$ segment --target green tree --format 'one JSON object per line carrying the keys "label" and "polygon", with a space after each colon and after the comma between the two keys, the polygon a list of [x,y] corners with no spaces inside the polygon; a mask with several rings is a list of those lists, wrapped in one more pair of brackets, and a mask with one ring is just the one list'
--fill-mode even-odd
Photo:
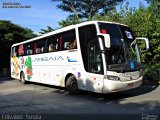
{"label": "green tree", "polygon": [[149,3],[158,2],[160,0],[144,0],[147,1]]}
{"label": "green tree", "polygon": [[101,15],[115,8],[116,5],[124,1],[125,0],[51,0],[54,2],[58,2],[57,8],[61,9],[66,12],[69,12],[70,14],[70,16],[65,20],[64,20],[61,22],[60,23],[61,26],[66,26],[66,21],[67,22],[69,21],[70,24],[67,24],[68,25],[77,23],[88,20],[92,20],[93,17],[97,14],[101,14]]}
{"label": "green tree", "polygon": [[75,17],[76,16],[71,16],[66,19],[59,22],[59,24],[61,27],[65,27],[71,25],[73,25],[77,23],[80,23],[80,21],[78,22]]}
{"label": "green tree", "polygon": [[14,36],[13,33],[8,33],[4,35],[4,39],[7,40],[12,41]]}
{"label": "green tree", "polygon": [[38,33],[42,34],[46,34],[46,33],[54,31],[54,29],[49,26],[47,26],[47,29],[40,29],[42,30]]}
{"label": "green tree", "polygon": [[34,37],[36,36],[33,32],[33,31],[27,28],[24,28],[18,25],[14,24],[9,21],[4,20],[0,20],[0,42],[12,41],[12,43],[16,42],[20,42]]}

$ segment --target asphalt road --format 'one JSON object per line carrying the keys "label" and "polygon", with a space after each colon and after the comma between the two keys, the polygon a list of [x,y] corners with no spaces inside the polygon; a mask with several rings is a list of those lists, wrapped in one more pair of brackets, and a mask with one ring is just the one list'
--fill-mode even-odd
{"label": "asphalt road", "polygon": [[24,85],[17,80],[10,78],[0,78],[0,120],[9,119],[14,117],[17,119],[25,118],[26,119],[50,119],[54,118],[54,120],[67,119],[92,119],[105,119],[109,120],[112,119],[117,120],[117,119],[152,120],[160,120],[160,88],[159,84],[144,84],[140,87],[135,89],[121,92],[117,93],[108,94],[102,95],[104,94],[98,94],[87,92],[82,91],[79,95],[71,95],[63,88],[33,83],[31,83]]}

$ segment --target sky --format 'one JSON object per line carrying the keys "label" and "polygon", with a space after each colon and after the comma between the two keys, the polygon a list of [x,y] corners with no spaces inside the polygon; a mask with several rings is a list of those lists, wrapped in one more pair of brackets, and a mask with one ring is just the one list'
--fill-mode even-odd
{"label": "sky", "polygon": [[[52,2],[50,1],[52,0],[0,0],[0,20],[8,20],[15,24],[17,24],[23,27],[31,29],[36,34],[42,30],[40,29],[46,29],[48,25],[49,26],[50,26],[54,29],[59,28],[59,26],[58,22],[65,19],[70,14],[59,9],[57,9],[56,4],[58,3]],[[126,0],[130,2],[129,6],[130,6],[138,8],[139,4],[139,2],[142,2],[146,7],[147,3],[146,4],[145,0]],[[22,6],[30,6],[30,8],[3,8],[3,5],[6,4],[11,4],[19,4]]]}

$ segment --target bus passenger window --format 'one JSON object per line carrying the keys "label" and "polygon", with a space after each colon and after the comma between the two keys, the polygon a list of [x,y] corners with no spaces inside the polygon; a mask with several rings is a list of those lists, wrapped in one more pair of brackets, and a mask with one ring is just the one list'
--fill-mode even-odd
{"label": "bus passenger window", "polygon": [[62,33],[61,34],[63,39],[62,40],[62,45],[63,43],[62,47],[63,45],[62,50],[76,49],[77,49],[77,43],[76,38],[75,29],[69,31]]}
{"label": "bus passenger window", "polygon": [[11,57],[18,57],[18,53],[17,55],[18,51],[18,46],[14,47],[13,46],[11,53]]}
{"label": "bus passenger window", "polygon": [[64,50],[75,49],[77,49],[77,44],[76,40],[72,40],[69,42],[65,42],[64,45]]}
{"label": "bus passenger window", "polygon": [[64,49],[67,50],[69,49],[69,45],[70,43],[69,42],[65,42],[64,45]]}
{"label": "bus passenger window", "polygon": [[36,48],[36,53],[41,53],[41,49],[40,48]]}
{"label": "bus passenger window", "polygon": [[18,49],[18,55],[20,56],[24,55],[24,45],[23,44],[19,46]]}
{"label": "bus passenger window", "polygon": [[44,53],[45,51],[45,40],[43,39],[41,40],[37,40],[35,44],[36,44],[36,54]]}
{"label": "bus passenger window", "polygon": [[51,52],[55,52],[55,50],[56,52],[55,47],[52,42],[49,44],[49,46],[48,51]]}
{"label": "bus passenger window", "polygon": [[27,43],[25,47],[26,47],[26,53],[27,55],[31,55],[34,54],[34,42],[30,42],[32,43]]}
{"label": "bus passenger window", "polygon": [[77,42],[75,38],[73,41],[72,39],[69,45],[69,49],[76,49],[77,47]]}
{"label": "bus passenger window", "polygon": [[47,41],[47,46],[46,44],[47,48],[47,52],[55,52],[59,50],[59,43],[58,45],[59,40],[57,36],[58,35],[53,35],[55,36],[48,37],[46,43]]}

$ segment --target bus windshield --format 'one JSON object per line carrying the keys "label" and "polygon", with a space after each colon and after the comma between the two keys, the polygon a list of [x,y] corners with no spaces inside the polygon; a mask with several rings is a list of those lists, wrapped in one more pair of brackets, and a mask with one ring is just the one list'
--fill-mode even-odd
{"label": "bus windshield", "polygon": [[136,44],[131,48],[131,44],[135,39],[135,38],[132,32],[129,27],[121,25],[108,23],[99,23],[99,26],[101,33],[105,34],[109,34],[110,36],[111,43],[111,47],[109,48],[105,48],[106,61],[107,65],[107,70],[110,71],[124,72],[131,71],[135,71],[141,69],[140,57],[138,47]]}

